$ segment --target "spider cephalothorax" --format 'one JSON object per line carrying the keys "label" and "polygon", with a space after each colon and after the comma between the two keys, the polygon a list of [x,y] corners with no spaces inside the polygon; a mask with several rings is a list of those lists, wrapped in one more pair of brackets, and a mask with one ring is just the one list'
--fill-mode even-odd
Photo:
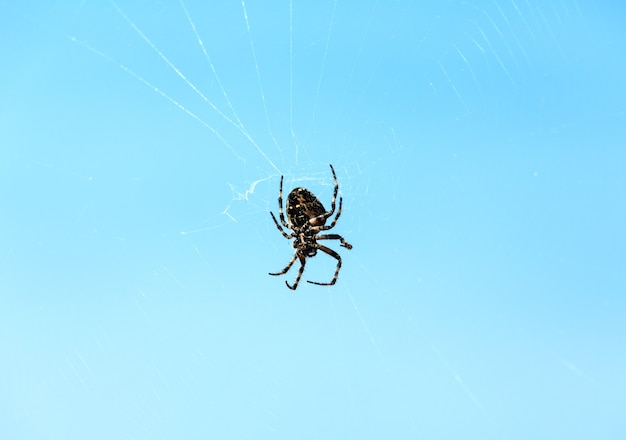
{"label": "spider cephalothorax", "polygon": [[344,238],[337,234],[324,234],[318,235],[319,232],[332,229],[341,215],[342,205],[342,198],[339,199],[339,207],[336,216],[328,226],[325,225],[328,218],[334,214],[336,199],[338,192],[338,184],[334,168],[330,165],[334,180],[334,192],[331,204],[331,211],[327,212],[322,204],[316,196],[305,188],[296,188],[289,193],[287,200],[287,222],[284,215],[282,198],[283,176],[281,177],[278,201],[279,207],[279,216],[282,226],[292,231],[288,234],[281,226],[272,212],[270,212],[276,226],[285,238],[290,239],[294,238],[293,246],[296,250],[294,256],[284,269],[277,273],[270,273],[270,275],[282,275],[288,272],[298,258],[301,265],[293,286],[286,281],[287,286],[294,291],[297,287],[305,267],[307,257],[315,256],[318,250],[330,255],[338,261],[333,279],[327,283],[308,281],[310,283],[320,285],[332,285],[336,283],[341,265],[341,257],[337,252],[316,242],[320,240],[340,240],[341,246],[351,250],[352,246],[346,242]]}

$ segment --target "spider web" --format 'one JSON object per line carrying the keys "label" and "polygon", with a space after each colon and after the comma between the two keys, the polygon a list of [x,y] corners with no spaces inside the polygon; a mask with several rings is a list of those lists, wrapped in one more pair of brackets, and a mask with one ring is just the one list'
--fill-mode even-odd
{"label": "spider web", "polygon": [[[2,258],[2,342],[10,356],[3,374],[0,423],[16,438],[196,438],[200,436],[296,438],[485,438],[574,437],[581,431],[599,439],[624,430],[615,409],[624,407],[623,374],[607,365],[626,366],[616,335],[624,333],[623,231],[623,209],[624,179],[624,64],[614,54],[623,52],[622,10],[608,6],[584,6],[575,1],[407,2],[282,1],[269,5],[245,0],[204,5],[190,0],[134,4],[81,2],[43,7],[27,3],[0,2],[2,36],[30,48],[23,54],[7,50],[6,93],[2,186],[8,206],[7,241]],[[289,262],[294,248],[275,228],[268,211],[276,213],[280,176],[285,175],[284,197],[296,186],[307,187],[328,209],[334,186],[328,163],[336,169],[344,210],[334,230],[355,247],[350,251],[331,243],[344,260],[337,284],[329,289],[305,283],[331,279],[336,261],[321,254],[309,260],[300,287],[294,294],[283,283],[295,279],[297,264],[283,277],[268,277]]]}

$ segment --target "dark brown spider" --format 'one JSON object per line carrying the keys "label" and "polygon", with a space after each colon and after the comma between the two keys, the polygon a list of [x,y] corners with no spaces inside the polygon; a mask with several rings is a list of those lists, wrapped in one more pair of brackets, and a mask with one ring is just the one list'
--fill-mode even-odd
{"label": "dark brown spider", "polygon": [[286,281],[286,286],[292,290],[297,288],[305,267],[307,257],[314,257],[319,250],[331,256],[337,260],[337,264],[334,276],[330,282],[326,283],[306,281],[313,284],[330,286],[336,284],[342,261],[340,255],[333,250],[316,242],[320,240],[340,240],[342,246],[350,250],[353,246],[346,242],[344,238],[337,234],[326,234],[316,235],[320,232],[332,229],[341,215],[342,207],[342,200],[340,196],[338,214],[327,227],[325,224],[328,218],[332,216],[335,210],[335,204],[338,191],[338,183],[334,168],[330,165],[334,180],[334,192],[331,204],[331,211],[327,212],[322,204],[316,196],[305,188],[295,188],[289,193],[286,206],[288,223],[285,219],[283,211],[282,193],[283,185],[283,176],[281,176],[278,201],[280,221],[285,228],[293,231],[288,234],[280,225],[272,211],[270,213],[278,229],[286,239],[295,238],[293,246],[296,250],[294,256],[284,269],[277,273],[268,273],[275,276],[286,274],[298,258],[301,265],[293,286]]}

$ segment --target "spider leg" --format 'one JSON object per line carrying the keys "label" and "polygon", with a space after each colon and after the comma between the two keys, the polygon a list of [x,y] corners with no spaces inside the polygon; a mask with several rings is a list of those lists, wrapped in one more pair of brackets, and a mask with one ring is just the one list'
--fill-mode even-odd
{"label": "spider leg", "polygon": [[283,200],[282,196],[283,190],[283,180],[284,176],[281,176],[279,194],[278,200],[279,208],[279,216],[282,224],[285,228],[289,229],[289,225],[286,221],[284,216],[283,207]]}
{"label": "spider leg", "polygon": [[346,248],[348,249],[352,249],[352,245],[346,242],[346,241],[341,235],[335,234],[322,234],[324,235],[319,235],[315,236],[316,241],[317,240],[340,240],[341,244],[341,246]]}
{"label": "spider leg", "polygon": [[269,273],[270,275],[277,276],[282,275],[288,272],[296,260],[297,256],[295,253],[293,257],[283,270],[277,273]]}
{"label": "spider leg", "polygon": [[310,283],[317,285],[328,286],[333,285],[336,283],[341,266],[342,262],[341,258],[339,254],[333,250],[327,247],[322,245],[316,244],[315,247],[321,251],[331,256],[337,260],[337,264],[335,272],[332,280],[328,283],[323,283],[306,280]]}
{"label": "spider leg", "polygon": [[336,216],[329,225],[313,226],[311,229],[315,231],[315,232],[332,229],[334,227],[338,220],[341,214],[342,210],[342,199],[340,196],[339,204],[339,208]]}
{"label": "spider leg", "polygon": [[[320,219],[324,223],[328,218],[332,216],[335,210],[336,204],[336,200],[338,193],[338,183],[336,175],[332,164],[329,164],[333,175],[334,181],[334,190],[333,197],[331,203],[331,210],[313,218],[309,219],[309,223],[313,225],[320,223]],[[339,215],[339,213],[337,217],[329,227],[323,227],[324,229],[319,230],[331,229],[336,222]],[[339,210],[341,211],[341,197]]]}
{"label": "spider leg", "polygon": [[285,238],[289,239],[293,238],[293,235],[289,234],[287,234],[279,224],[276,218],[273,213],[273,212],[270,211],[270,213],[278,230],[280,231]]}
{"label": "spider leg", "polygon": [[340,197],[339,200],[339,207],[337,213],[337,214],[328,227],[328,229],[332,229],[334,227],[338,220],[342,212],[342,197]]}
{"label": "spider leg", "polygon": [[334,191],[333,198],[331,204],[331,210],[329,214],[328,212],[328,217],[332,216],[335,210],[335,202],[337,197],[338,191],[338,183],[335,171],[332,165],[333,164],[329,164],[333,175],[334,183]]}
{"label": "spider leg", "polygon": [[[306,260],[305,256],[296,254],[298,257],[300,261],[301,265],[294,283],[292,287],[286,280],[285,282],[288,288],[295,291],[299,283],[305,267],[306,261]],[[297,256],[294,256],[294,261],[296,257]]]}

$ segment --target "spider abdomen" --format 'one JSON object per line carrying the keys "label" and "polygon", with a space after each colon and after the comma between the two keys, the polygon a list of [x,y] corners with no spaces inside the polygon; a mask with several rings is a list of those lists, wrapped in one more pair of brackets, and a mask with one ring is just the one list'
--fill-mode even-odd
{"label": "spider abdomen", "polygon": [[[316,196],[307,189],[299,187],[292,190],[288,196],[286,209],[289,222],[296,228],[303,228],[308,222],[310,226],[320,226],[325,224],[327,218],[321,216],[326,213],[325,208]],[[314,222],[310,222],[311,219],[317,218]]]}

